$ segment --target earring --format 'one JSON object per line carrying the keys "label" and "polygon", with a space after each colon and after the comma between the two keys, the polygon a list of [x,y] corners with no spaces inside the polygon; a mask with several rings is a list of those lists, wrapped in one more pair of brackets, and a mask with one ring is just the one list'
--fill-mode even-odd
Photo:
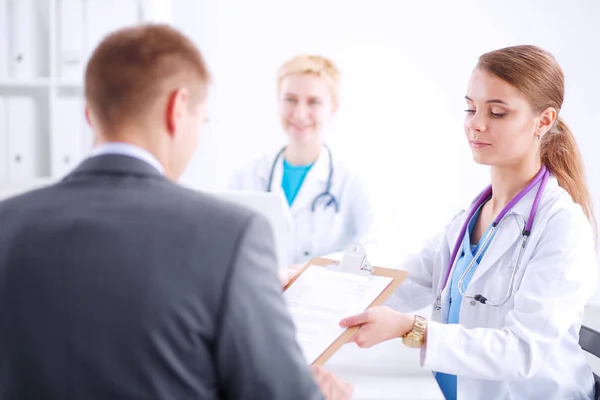
{"label": "earring", "polygon": [[538,131],[537,135],[537,139],[540,140],[541,140],[541,135]]}

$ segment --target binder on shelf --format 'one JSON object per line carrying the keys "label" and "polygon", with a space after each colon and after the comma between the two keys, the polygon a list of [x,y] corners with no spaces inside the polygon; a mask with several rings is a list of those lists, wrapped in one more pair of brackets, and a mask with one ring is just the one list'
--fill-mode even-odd
{"label": "binder on shelf", "polygon": [[8,26],[8,57],[9,75],[11,78],[24,79],[28,79],[36,77],[38,60],[35,49],[35,33],[38,26],[35,19],[35,13],[34,0],[5,0],[7,5]]}
{"label": "binder on shelf", "polygon": [[7,0],[0,0],[0,80],[8,79],[9,75],[9,66],[8,62],[9,58],[9,33],[8,10],[8,5]]}
{"label": "binder on shelf", "polygon": [[94,134],[84,115],[81,121],[83,121],[82,126],[82,130],[83,134],[81,142],[81,159],[88,157],[92,150],[94,142]]}
{"label": "binder on shelf", "polygon": [[7,103],[6,98],[0,96],[0,182],[6,181],[8,178],[8,159],[9,155],[8,142],[8,120]]}
{"label": "binder on shelf", "polygon": [[40,144],[38,138],[39,121],[38,109],[34,98],[27,96],[14,96],[7,98],[8,130],[8,176],[10,181],[23,180],[30,180],[36,178],[40,161],[37,148]]}
{"label": "binder on shelf", "polygon": [[56,99],[51,157],[51,162],[52,176],[56,178],[61,178],[78,165],[82,158],[83,141],[84,135],[83,129],[85,120],[83,107],[83,101],[80,97],[68,96],[60,96]]}
{"label": "binder on shelf", "polygon": [[60,78],[82,80],[83,76],[84,67],[86,63],[86,56],[84,50],[84,40],[81,34],[84,30],[84,13],[83,0],[58,0],[58,27],[59,31],[58,38],[59,42],[58,49],[58,61]]}

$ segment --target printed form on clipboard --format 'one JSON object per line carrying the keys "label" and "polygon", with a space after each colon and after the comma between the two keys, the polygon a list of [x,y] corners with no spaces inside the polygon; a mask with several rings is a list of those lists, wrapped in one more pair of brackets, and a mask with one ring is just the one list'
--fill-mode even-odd
{"label": "printed form on clipboard", "polygon": [[[350,338],[357,328],[346,329],[339,326],[339,322],[344,318],[364,311],[371,306],[382,304],[394,291],[406,275],[406,272],[381,268],[374,268],[374,274],[357,274],[326,269],[323,265],[316,265],[312,259],[307,268],[288,286],[284,293],[296,330],[296,338],[308,363],[312,365],[322,365]],[[322,264],[330,260],[316,259],[317,264]]]}

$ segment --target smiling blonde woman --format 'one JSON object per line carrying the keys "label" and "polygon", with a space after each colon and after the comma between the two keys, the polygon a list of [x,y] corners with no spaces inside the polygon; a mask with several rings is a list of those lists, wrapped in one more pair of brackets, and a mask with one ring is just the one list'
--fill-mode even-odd
{"label": "smiling blonde woman", "polygon": [[313,55],[299,55],[287,61],[280,67],[278,75],[278,97],[279,119],[288,139],[286,146],[275,153],[264,156],[255,161],[248,167],[236,173],[231,188],[237,190],[264,191],[279,193],[286,199],[292,215],[291,265],[301,265],[312,258],[346,250],[353,244],[367,245],[376,241],[374,225],[375,213],[365,182],[346,164],[337,159],[325,142],[324,135],[339,106],[340,72],[333,62],[324,57]]}

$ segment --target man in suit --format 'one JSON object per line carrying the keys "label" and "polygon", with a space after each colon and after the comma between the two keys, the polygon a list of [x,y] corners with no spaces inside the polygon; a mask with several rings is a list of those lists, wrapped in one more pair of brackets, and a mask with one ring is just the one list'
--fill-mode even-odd
{"label": "man in suit", "polygon": [[86,115],[95,133],[97,146],[94,153],[60,183],[0,202],[0,399],[290,399],[349,398],[351,388],[318,368],[315,381],[294,338],[294,328],[285,306],[278,281],[272,234],[266,220],[251,211],[227,204],[172,183],[180,177],[194,151],[206,113],[207,84],[211,81],[202,56],[189,39],[167,26],[147,25],[120,30],[108,36],[94,52],[87,67],[85,79]]}

